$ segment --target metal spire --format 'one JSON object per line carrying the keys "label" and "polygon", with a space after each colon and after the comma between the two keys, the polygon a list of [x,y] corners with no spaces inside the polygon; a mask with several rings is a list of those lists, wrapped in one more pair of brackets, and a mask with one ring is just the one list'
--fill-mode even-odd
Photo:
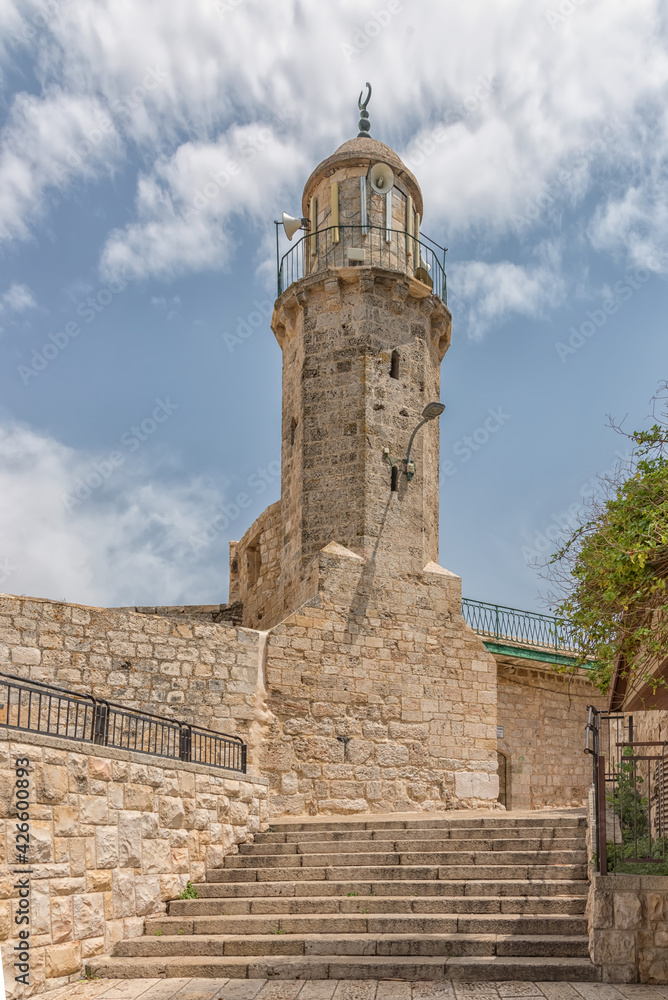
{"label": "metal spire", "polygon": [[367,90],[367,95],[364,101],[362,101],[363,90],[360,94],[358,102],[358,107],[360,111],[360,119],[358,123],[359,132],[357,138],[370,137],[370,124],[368,111],[366,109],[372,93],[371,85],[368,81],[366,84]]}

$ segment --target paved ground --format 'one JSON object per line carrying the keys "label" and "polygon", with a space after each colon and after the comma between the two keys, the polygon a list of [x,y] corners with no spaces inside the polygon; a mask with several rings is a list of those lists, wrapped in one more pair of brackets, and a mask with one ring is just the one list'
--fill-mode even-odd
{"label": "paved ground", "polygon": [[46,1000],[299,1000],[415,1000],[668,1000],[668,986],[627,985],[615,986],[598,983],[518,982],[502,982],[454,983],[445,981],[412,983],[389,980],[326,980],[320,981],[266,980],[185,979],[145,980],[104,980],[84,981],[41,995]]}

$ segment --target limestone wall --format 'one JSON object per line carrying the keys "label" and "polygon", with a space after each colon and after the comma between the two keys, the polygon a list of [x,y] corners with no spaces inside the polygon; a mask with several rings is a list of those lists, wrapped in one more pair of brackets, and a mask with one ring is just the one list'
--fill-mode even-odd
{"label": "limestone wall", "polygon": [[590,890],[588,907],[591,959],[601,969],[603,981],[613,983],[639,983],[662,984],[668,983],[668,879],[664,876],[606,875],[593,874]]}
{"label": "limestone wall", "polygon": [[504,727],[504,737],[498,741],[498,748],[506,757],[507,807],[514,809],[536,809],[554,806],[580,806],[585,803],[592,780],[592,758],[584,753],[584,730],[589,703],[603,708],[604,700],[596,688],[583,677],[555,673],[548,665],[521,666],[519,660],[517,665],[503,662],[499,664],[498,683],[498,723]]}
{"label": "limestone wall", "polygon": [[2,595],[0,599],[0,670],[119,702],[130,708],[166,715],[246,738],[253,721],[258,667],[259,634],[241,628],[141,614],[123,610],[109,610],[46,600]]}
{"label": "limestone wall", "polygon": [[[317,273],[290,287],[276,302],[271,326],[283,350],[281,550],[281,580],[286,613],[294,611],[312,595],[307,584],[321,548],[332,541],[386,566],[386,575],[420,570],[438,553],[438,420],[424,426],[415,439],[412,454],[417,471],[409,484],[405,472],[407,444],[426,404],[440,397],[440,364],[449,343],[451,318],[447,308],[425,285],[393,270],[376,267],[343,267]],[[392,375],[391,357],[398,352],[397,378]],[[392,489],[392,471],[384,449],[399,473]]]}
{"label": "limestone wall", "polygon": [[230,602],[239,600],[243,605],[242,619],[244,627],[262,629],[281,619],[284,610],[280,576],[281,501],[277,501],[265,510],[239,541],[230,543]]}
{"label": "limestone wall", "polygon": [[271,713],[261,751],[261,770],[269,777],[271,813],[341,813],[424,810],[495,804],[498,792],[496,752],[496,662],[461,618],[460,579],[431,563],[422,574],[409,574],[375,583],[373,564],[333,543],[320,552],[316,597],[268,634],[266,650],[267,706]]}
{"label": "limestone wall", "polygon": [[633,721],[634,741],[668,741],[668,711],[662,710],[651,710],[649,711],[634,711],[626,714],[626,722],[628,726],[628,715],[632,715]]}
{"label": "limestone wall", "polygon": [[[205,868],[219,866],[224,856],[265,824],[266,780],[212,768],[33,734],[20,734],[0,727],[0,935],[8,996],[28,996],[76,979],[90,957],[108,952],[116,940],[143,934],[144,916],[164,912],[166,900],[177,896],[189,879],[194,883],[204,880]],[[16,822],[14,809],[15,761],[20,758],[30,759],[30,924],[30,988],[14,984],[12,953],[22,927],[16,924],[18,897],[14,844]]]}

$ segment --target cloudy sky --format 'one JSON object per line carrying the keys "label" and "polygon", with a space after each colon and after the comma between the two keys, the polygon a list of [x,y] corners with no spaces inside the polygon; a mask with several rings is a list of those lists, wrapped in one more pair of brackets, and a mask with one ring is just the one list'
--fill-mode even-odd
{"label": "cloudy sky", "polygon": [[[313,166],[356,132],[358,93],[370,79],[372,135],[393,146],[418,175],[425,198],[424,232],[448,247],[448,291],[454,319],[452,346],[443,364],[441,564],[462,575],[465,595],[540,611],[546,586],[533,566],[625,446],[606,426],[606,413],[641,427],[658,382],[668,376],[666,325],[668,257],[668,70],[666,8],[659,0],[474,0],[461,5],[422,0],[319,2],[315,0],[0,0],[0,379],[0,590],[102,605],[223,602],[227,594],[227,547],[279,493],[281,355],[267,322],[275,292],[274,217],[300,213],[300,191]],[[238,515],[230,503],[241,490],[252,496],[252,507]]]}

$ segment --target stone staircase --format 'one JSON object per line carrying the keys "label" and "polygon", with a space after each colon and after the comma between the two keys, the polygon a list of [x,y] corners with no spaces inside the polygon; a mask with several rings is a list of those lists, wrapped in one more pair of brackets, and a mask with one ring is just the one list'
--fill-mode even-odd
{"label": "stone staircase", "polygon": [[225,859],[224,868],[207,871],[207,881],[197,885],[199,899],[170,901],[167,916],[146,918],[144,936],[118,942],[111,957],[90,961],[95,975],[107,977],[207,977],[309,979],[496,980],[595,981],[599,971],[590,963],[585,910],[587,883],[584,816],[574,814],[522,816],[496,814],[400,819],[323,820],[282,820]]}

